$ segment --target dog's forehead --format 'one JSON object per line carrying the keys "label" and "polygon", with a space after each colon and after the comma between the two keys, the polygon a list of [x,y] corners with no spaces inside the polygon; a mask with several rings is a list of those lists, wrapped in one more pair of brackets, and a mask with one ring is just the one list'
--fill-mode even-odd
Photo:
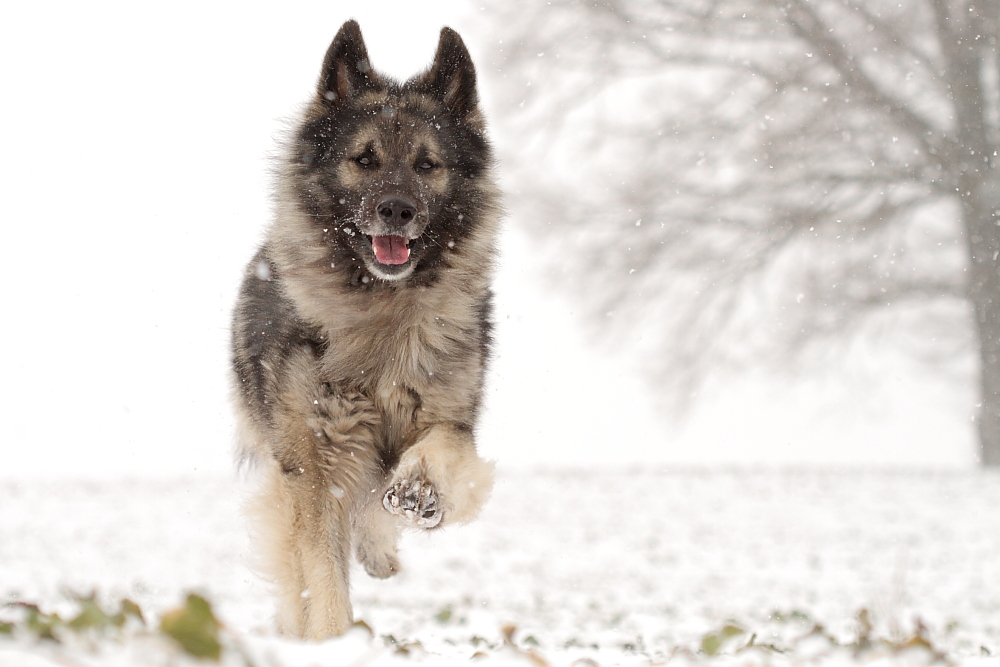
{"label": "dog's forehead", "polygon": [[394,91],[386,90],[372,90],[361,93],[356,100],[358,106],[368,108],[390,106],[400,109],[405,109],[417,114],[421,114],[429,117],[443,113],[444,109],[440,101],[433,96],[426,93],[413,90]]}
{"label": "dog's forehead", "polygon": [[354,149],[360,151],[371,145],[380,154],[401,157],[409,157],[418,152],[425,151],[433,155],[441,154],[442,139],[441,135],[443,124],[440,118],[433,113],[427,113],[426,107],[416,107],[407,104],[405,99],[384,99],[377,104],[369,105],[364,121],[359,124],[351,140]]}

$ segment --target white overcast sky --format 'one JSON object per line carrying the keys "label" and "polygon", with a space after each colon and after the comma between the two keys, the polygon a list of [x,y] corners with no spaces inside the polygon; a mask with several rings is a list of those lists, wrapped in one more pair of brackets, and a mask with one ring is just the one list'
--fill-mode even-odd
{"label": "white overcast sky", "polygon": [[[402,78],[428,65],[442,24],[462,32],[474,56],[484,63],[494,47],[474,2],[426,2],[200,3],[98,2],[16,3],[6,8],[0,28],[0,228],[5,268],[0,385],[0,476],[107,476],[225,471],[230,467],[232,423],[227,402],[228,320],[240,273],[268,223],[269,160],[287,120],[310,94],[326,47],[343,21],[354,16],[361,24],[375,67]],[[534,268],[529,220],[509,220],[498,287],[499,345],[480,439],[484,453],[510,466],[569,464],[887,464],[963,466],[973,465],[970,398],[884,359],[858,362],[889,379],[881,389],[842,378],[789,385],[768,377],[729,383],[679,430],[661,427],[640,381],[621,363],[590,348],[570,305],[549,290]],[[480,71],[487,114],[496,93],[489,84],[495,73]]]}

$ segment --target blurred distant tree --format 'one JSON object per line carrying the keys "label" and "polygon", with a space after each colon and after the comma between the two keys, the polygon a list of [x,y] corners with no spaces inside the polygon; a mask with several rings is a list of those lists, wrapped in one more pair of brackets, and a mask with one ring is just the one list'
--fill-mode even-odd
{"label": "blurred distant tree", "polygon": [[908,332],[908,342],[942,359],[977,348],[981,396],[978,420],[983,464],[1000,466],[1000,188],[996,168],[1000,120],[1000,68],[998,64],[998,0],[786,0],[777,4],[763,0],[554,0],[500,10],[501,63],[497,64],[518,107],[509,115],[528,139],[517,149],[530,160],[518,185],[555,238],[561,267],[613,333],[641,331],[643,340],[631,339],[659,378],[696,382],[711,364],[785,358],[862,331]]}

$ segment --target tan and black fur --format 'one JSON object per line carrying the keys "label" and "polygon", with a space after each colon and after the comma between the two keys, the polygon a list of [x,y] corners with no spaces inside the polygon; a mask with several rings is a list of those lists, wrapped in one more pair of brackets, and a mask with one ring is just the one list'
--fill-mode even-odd
{"label": "tan and black fur", "polygon": [[[287,148],[278,176],[276,218],[262,247],[248,266],[233,320],[233,357],[236,408],[243,454],[259,463],[265,479],[252,511],[262,543],[266,573],[275,582],[279,598],[278,623],[284,633],[318,640],[342,633],[352,621],[348,576],[351,550],[372,577],[390,577],[398,570],[396,543],[401,527],[433,528],[474,519],[491,490],[493,468],[476,454],[473,433],[481,403],[484,372],[490,345],[491,279],[498,222],[498,195],[492,174],[492,156],[478,102],[475,69],[459,35],[443,28],[434,62],[428,71],[399,85],[372,70],[358,24],[350,20],[340,29],[327,53],[316,92]],[[375,237],[406,239],[408,261],[383,264],[373,250]]]}

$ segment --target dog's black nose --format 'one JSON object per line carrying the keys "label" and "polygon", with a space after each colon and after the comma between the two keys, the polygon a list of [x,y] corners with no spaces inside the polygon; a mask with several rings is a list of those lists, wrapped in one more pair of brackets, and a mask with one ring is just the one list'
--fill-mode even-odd
{"label": "dog's black nose", "polygon": [[396,226],[401,226],[410,222],[415,218],[417,209],[416,204],[410,199],[404,196],[395,195],[385,198],[379,202],[376,208],[379,217],[385,224]]}

